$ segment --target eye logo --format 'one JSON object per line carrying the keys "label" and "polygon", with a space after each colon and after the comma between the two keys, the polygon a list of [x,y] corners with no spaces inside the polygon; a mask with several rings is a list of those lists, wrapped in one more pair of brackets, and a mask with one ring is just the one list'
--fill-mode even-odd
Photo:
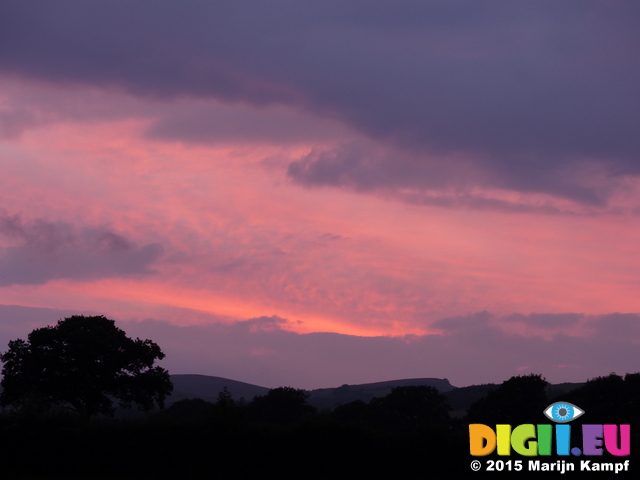
{"label": "eye logo", "polygon": [[544,414],[551,420],[557,423],[566,423],[572,421],[584,414],[584,411],[572,404],[567,402],[557,402],[552,404],[544,410]]}

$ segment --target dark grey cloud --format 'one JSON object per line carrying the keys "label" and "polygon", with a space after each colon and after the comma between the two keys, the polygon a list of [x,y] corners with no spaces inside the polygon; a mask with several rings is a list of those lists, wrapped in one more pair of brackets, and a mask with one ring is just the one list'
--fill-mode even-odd
{"label": "dark grey cloud", "polygon": [[[260,106],[280,104],[343,121],[367,136],[403,152],[395,162],[336,162],[334,176],[293,176],[298,180],[365,189],[373,176],[386,176],[388,187],[411,186],[418,178],[436,182],[439,168],[423,169],[411,162],[430,164],[438,156],[464,169],[463,157],[483,173],[475,183],[528,192],[546,192],[596,206],[606,203],[608,190],[595,188],[592,170],[607,179],[640,173],[640,35],[640,5],[634,2],[555,2],[377,1],[245,2],[67,1],[54,3],[4,2],[0,8],[0,73],[66,84],[84,84],[120,90],[148,98],[208,97]],[[321,156],[304,164],[307,170],[325,168],[326,161]],[[181,134],[178,125],[159,125],[155,133]],[[346,174],[352,185],[343,183]]]}
{"label": "dark grey cloud", "polygon": [[169,108],[162,102],[151,102],[143,98],[136,98],[109,90],[63,85],[42,87],[41,83],[23,82],[13,79],[4,79],[0,78],[0,139],[17,140],[25,131],[59,122],[76,122],[84,124],[135,118],[149,123],[143,134],[150,139],[209,144],[271,144],[328,143],[343,140],[351,133],[345,126],[331,119],[322,118],[310,112],[300,112],[289,107],[255,107],[237,104],[231,105],[214,100],[185,100],[171,104]]}
{"label": "dark grey cloud", "polygon": [[482,311],[472,315],[449,317],[437,321],[431,324],[433,328],[447,332],[452,332],[467,329],[483,329],[489,326],[493,317],[488,311]]}
{"label": "dark grey cloud", "polygon": [[0,304],[0,351],[4,352],[9,341],[18,338],[25,338],[31,330],[49,325],[53,325],[59,320],[70,316],[83,314],[88,315],[99,315],[98,313],[87,311],[67,310],[48,308],[27,307],[19,305],[8,305]]}
{"label": "dark grey cloud", "polygon": [[[539,328],[548,329],[556,329],[575,325],[585,318],[585,314],[571,313],[549,314],[542,314],[532,313],[528,315],[518,314],[513,314],[504,318],[508,321],[512,321],[528,325]],[[637,319],[636,315],[632,316]]]}
{"label": "dark grey cloud", "polygon": [[23,132],[23,131],[29,127],[37,126],[41,122],[37,115],[32,109],[24,108],[2,108],[0,105],[0,140],[13,139],[19,137]]}
{"label": "dark grey cloud", "polygon": [[[426,160],[415,153],[385,147],[374,143],[353,141],[327,149],[316,149],[289,164],[287,170],[288,177],[297,183],[309,188],[330,186],[343,187],[358,191],[385,195],[413,204],[451,207],[460,206],[484,209],[498,209],[517,212],[532,211],[547,213],[560,213],[559,208],[549,204],[525,205],[492,198],[485,198],[469,193],[472,187],[482,185],[516,190],[528,193],[541,193],[561,196],[591,207],[604,207],[615,186],[615,180],[602,178],[600,183],[591,179],[585,185],[585,176],[569,171],[559,171],[554,168],[528,172],[527,184],[523,183],[514,184],[511,178],[507,183],[501,178],[504,172],[491,172],[469,157],[430,157]],[[537,169],[534,158],[524,169]]]}
{"label": "dark grey cloud", "polygon": [[147,132],[148,137],[154,139],[174,140],[198,143],[234,143],[253,144],[260,143],[277,144],[330,141],[344,136],[344,132],[335,124],[282,109],[253,109],[233,107],[226,105],[203,105],[195,107],[189,104],[187,108],[178,110],[174,108],[170,114],[166,114],[151,125]]}
{"label": "dark grey cloud", "polygon": [[58,122],[79,122],[84,124],[137,117],[148,118],[161,118],[164,107],[115,92],[90,88],[79,88],[75,86],[61,85],[56,88],[44,88],[41,82],[25,82],[20,79],[2,79],[0,86],[0,139],[12,140],[20,137],[25,131]]}
{"label": "dark grey cloud", "polygon": [[0,286],[16,284],[42,284],[55,279],[88,280],[154,273],[150,266],[158,259],[162,252],[162,246],[156,242],[139,247],[123,236],[107,229],[86,227],[78,229],[69,224],[38,219],[32,222],[23,222],[19,215],[0,214],[0,234],[12,243],[0,251]]}
{"label": "dark grey cloud", "polygon": [[[441,320],[442,333],[437,335],[409,335],[401,337],[363,337],[333,333],[298,334],[287,330],[291,321],[274,316],[258,318],[231,324],[218,323],[189,327],[177,327],[149,320],[135,324],[136,336],[146,330],[146,336],[158,335],[166,346],[167,364],[177,373],[201,373],[239,379],[270,387],[285,385],[314,388],[406,378],[432,377],[447,378],[456,386],[487,382],[499,382],[519,373],[542,373],[552,382],[581,381],[615,371],[622,374],[639,370],[636,342],[640,340],[640,314],[587,316],[571,313],[526,315],[528,323],[546,322],[558,326],[555,331],[550,325],[544,333],[527,335],[506,332],[500,325],[506,319],[484,312]],[[576,329],[567,334],[563,327],[570,326],[572,318],[579,318],[584,325],[573,324]],[[182,348],[189,346],[186,356]]]}

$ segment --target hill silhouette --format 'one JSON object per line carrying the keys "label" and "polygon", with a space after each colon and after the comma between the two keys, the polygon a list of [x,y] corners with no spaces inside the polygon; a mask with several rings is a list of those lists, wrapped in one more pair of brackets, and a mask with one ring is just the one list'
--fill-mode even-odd
{"label": "hill silhouette", "polygon": [[[487,384],[458,387],[451,385],[448,379],[428,378],[413,378],[352,385],[345,384],[339,387],[314,389],[307,391],[309,403],[319,408],[331,408],[358,400],[368,403],[374,398],[381,398],[389,394],[393,388],[407,386],[431,386],[447,396],[453,409],[452,416],[462,416],[472,403],[485,396],[489,392],[497,388],[497,384]],[[174,386],[173,394],[167,398],[167,405],[186,399],[199,398],[209,402],[215,402],[219,394],[226,387],[236,401],[244,398],[247,402],[252,400],[255,396],[263,396],[269,392],[269,388],[221,377],[196,374],[176,374],[170,376]],[[585,384],[583,383],[564,383],[556,385],[549,385],[547,390],[549,398],[564,394]]]}
{"label": "hill silhouette", "polygon": [[[453,410],[451,414],[455,417],[462,417],[472,403],[485,396],[491,391],[496,389],[499,385],[493,384],[474,385],[463,387],[454,387],[447,379],[429,378],[415,378],[351,385],[345,384],[339,387],[329,388],[323,388],[307,391],[309,403],[321,409],[331,408],[358,400],[368,403],[374,398],[382,398],[389,394],[393,388],[408,386],[432,386],[447,397]],[[210,402],[215,402],[219,394],[226,387],[236,402],[242,398],[249,402],[256,396],[263,396],[269,392],[269,388],[221,377],[195,374],[178,374],[170,376],[174,386],[173,394],[167,398],[167,406],[184,399],[198,398]],[[548,386],[547,393],[550,398],[567,393],[581,386],[585,383],[564,383]]]}
{"label": "hill silhouette", "polygon": [[170,376],[174,386],[173,394],[166,399],[168,405],[184,399],[199,398],[211,402],[215,402],[219,394],[226,387],[231,394],[234,400],[239,400],[242,398],[249,401],[258,395],[267,395],[269,388],[220,377],[195,374],[177,374]]}
{"label": "hill silhouette", "polygon": [[[341,387],[316,389],[307,392],[309,396],[309,403],[318,407],[331,407],[357,400],[368,402],[375,397],[381,398],[390,393],[393,388],[403,386],[433,386],[442,394],[456,389],[447,379],[427,378],[419,378],[417,379],[404,379],[354,385],[342,385]],[[173,394],[167,398],[167,405],[186,399],[199,398],[213,403],[226,386],[235,401],[244,398],[248,402],[256,396],[266,395],[270,389],[260,386],[221,377],[195,374],[178,374],[170,376],[174,386]]]}
{"label": "hill silhouette", "polygon": [[365,384],[351,385],[346,384],[336,388],[332,388],[314,389],[309,392],[309,402],[314,405],[320,407],[333,407],[354,401],[359,400],[367,403],[375,397],[380,398],[389,394],[393,388],[397,387],[414,386],[431,386],[437,389],[441,393],[447,393],[457,388],[452,386],[447,379],[427,378],[416,378],[414,379],[402,379],[371,383]]}
{"label": "hill silhouette", "polygon": [[[487,384],[456,387],[450,384],[448,379],[428,378],[415,378],[351,385],[345,384],[339,387],[314,389],[306,392],[309,394],[308,400],[310,404],[321,409],[329,409],[358,400],[368,403],[374,398],[382,398],[389,394],[394,387],[430,385],[447,397],[452,408],[451,417],[462,417],[473,403],[497,388],[498,384]],[[167,407],[182,400],[199,398],[208,402],[215,402],[225,386],[235,401],[242,399],[249,403],[255,396],[264,396],[269,392],[270,388],[221,377],[198,374],[175,374],[170,376],[174,386],[173,392],[166,400]],[[565,394],[584,385],[584,383],[564,383],[547,386],[547,396],[553,398]],[[140,414],[137,409],[125,410],[117,408],[118,416],[136,416]]]}

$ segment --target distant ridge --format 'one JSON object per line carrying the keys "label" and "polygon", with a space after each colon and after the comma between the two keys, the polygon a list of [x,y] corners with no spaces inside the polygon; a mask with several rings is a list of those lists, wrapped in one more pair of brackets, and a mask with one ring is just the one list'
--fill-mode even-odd
{"label": "distant ridge", "polygon": [[243,397],[248,403],[257,395],[264,395],[269,392],[269,388],[254,385],[238,381],[220,377],[194,374],[179,374],[170,376],[174,386],[174,390],[171,396],[167,398],[166,404],[169,405],[177,401],[192,398],[200,398],[206,401],[212,402],[216,401],[219,393],[226,387],[236,401]]}
{"label": "distant ridge", "polygon": [[[448,379],[428,378],[415,378],[394,380],[364,384],[350,385],[345,384],[339,387],[315,389],[308,392],[309,396],[308,401],[317,407],[328,409],[357,400],[367,403],[374,397],[380,398],[389,394],[393,388],[397,387],[426,385],[434,387],[448,398],[453,410],[452,416],[462,416],[473,402],[483,397],[500,385],[494,384],[473,385],[459,388],[450,384]],[[243,397],[249,403],[256,395],[267,395],[269,388],[220,377],[194,374],[179,374],[170,376],[174,386],[174,392],[166,401],[167,406],[184,399],[199,398],[214,403],[225,386],[236,401]],[[556,385],[548,385],[547,392],[550,399],[554,398],[583,385],[583,383],[565,383]]]}
{"label": "distant ridge", "polygon": [[358,400],[368,402],[375,397],[383,397],[389,394],[393,388],[397,387],[412,386],[431,386],[437,389],[441,393],[445,393],[457,389],[449,383],[448,379],[428,378],[415,378],[413,379],[405,379],[385,381],[366,384],[350,385],[346,384],[336,388],[317,389],[310,391],[309,402],[317,406],[331,407]]}
{"label": "distant ridge", "polygon": [[[499,387],[499,384],[488,384],[472,385],[459,388],[451,385],[447,379],[427,378],[404,379],[354,385],[344,385],[334,388],[325,388],[308,391],[310,403],[322,409],[328,409],[360,399],[366,403],[375,397],[381,398],[390,393],[392,388],[405,386],[424,385],[432,386],[447,397],[452,408],[451,416],[462,417],[473,403]],[[242,398],[248,403],[256,396],[265,395],[269,392],[269,388],[220,377],[195,374],[176,374],[170,376],[174,386],[173,394],[167,398],[165,403],[167,407],[180,400],[199,398],[209,402],[217,402],[218,394],[226,387],[236,401]],[[573,383],[551,384],[547,386],[547,394],[549,401],[558,400],[567,393],[586,384],[582,383]],[[128,410],[117,408],[117,416],[132,417],[141,415],[141,411],[135,408]],[[7,407],[1,407],[0,412],[5,411]]]}
{"label": "distant ridge", "polygon": [[[455,389],[447,379],[427,378],[418,378],[416,379],[403,379],[356,385],[345,385],[335,388],[326,388],[309,391],[309,402],[319,407],[330,407],[358,400],[368,402],[375,397],[385,397],[394,387],[405,386],[426,385],[435,387],[441,394]],[[264,395],[268,393],[269,388],[254,385],[247,383],[220,377],[194,374],[178,374],[170,376],[174,386],[173,394],[167,398],[166,404],[168,405],[184,399],[199,398],[214,403],[225,386],[236,400],[243,398],[249,403],[256,395]]]}

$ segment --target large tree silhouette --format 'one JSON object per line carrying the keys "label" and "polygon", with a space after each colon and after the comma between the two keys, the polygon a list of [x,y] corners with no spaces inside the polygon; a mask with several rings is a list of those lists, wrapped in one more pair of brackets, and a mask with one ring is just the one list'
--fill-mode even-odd
{"label": "large tree silhouette", "polygon": [[57,325],[33,330],[28,336],[28,340],[17,339],[9,342],[9,348],[0,358],[4,362],[0,405],[5,406],[11,405],[23,411],[40,411],[56,404],[90,416],[100,414],[112,415],[114,411],[113,399],[118,399],[120,406],[127,408],[134,404],[149,412],[156,403],[162,408],[166,397],[173,389],[168,372],[164,369],[154,365],[155,360],[165,356],[157,344],[149,340],[131,339],[109,319],[103,316],[74,316],[58,321]]}
{"label": "large tree silhouette", "polygon": [[487,395],[473,403],[468,410],[465,418],[467,422],[472,423],[496,424],[501,423],[514,425],[528,423],[544,423],[543,409],[548,405],[546,390],[548,383],[540,374],[530,374],[522,376],[515,376],[505,381],[495,390],[489,391]]}

